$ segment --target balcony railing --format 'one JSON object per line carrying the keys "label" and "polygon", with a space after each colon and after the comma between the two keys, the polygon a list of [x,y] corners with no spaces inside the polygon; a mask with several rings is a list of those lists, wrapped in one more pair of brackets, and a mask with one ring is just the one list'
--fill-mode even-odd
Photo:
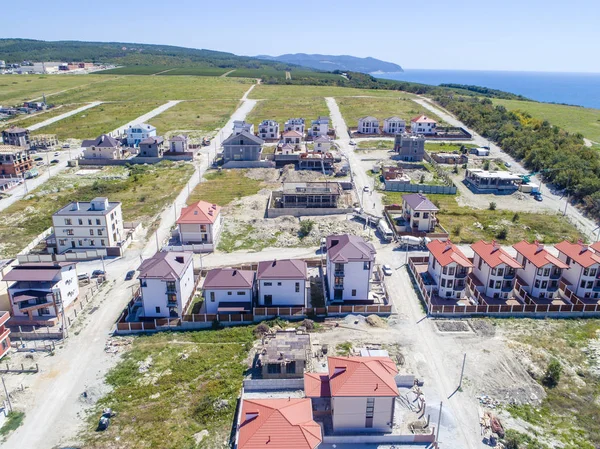
{"label": "balcony railing", "polygon": [[334,276],[337,277],[343,277],[345,276],[345,272],[342,270],[339,271],[337,270],[334,271]]}
{"label": "balcony railing", "polygon": [[178,305],[178,304],[177,300],[167,300],[167,307],[177,307]]}
{"label": "balcony railing", "polygon": [[344,288],[343,284],[339,285],[341,284],[335,284],[334,287],[334,289],[342,289]]}
{"label": "balcony railing", "polygon": [[516,271],[512,271],[514,272],[505,272],[504,277],[504,279],[513,279],[516,275]]}

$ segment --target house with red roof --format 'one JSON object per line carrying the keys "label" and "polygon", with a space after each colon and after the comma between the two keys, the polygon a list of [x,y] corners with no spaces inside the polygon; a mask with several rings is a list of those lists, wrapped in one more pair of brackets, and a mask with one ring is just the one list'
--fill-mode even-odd
{"label": "house with red roof", "polygon": [[234,449],[315,449],[322,443],[322,427],[313,420],[311,400],[307,398],[280,398],[278,399],[242,399],[237,425]]}
{"label": "house with red roof", "polygon": [[255,287],[255,272],[250,270],[241,270],[230,268],[218,268],[208,271],[202,286],[205,303],[205,312],[209,314],[242,313],[248,313],[252,311]]}
{"label": "house with red roof", "polygon": [[473,265],[460,249],[449,240],[444,241],[435,239],[426,245],[430,253],[427,270],[433,281],[432,293],[437,295],[442,298],[446,298],[459,299],[465,297],[466,278],[472,269]]}
{"label": "house with red roof", "polygon": [[574,243],[563,241],[554,246],[559,251],[558,258],[570,268],[563,271],[563,279],[573,293],[578,297],[582,299],[596,299],[600,298],[600,251],[600,245],[597,243],[591,247],[581,241]]}
{"label": "house with red roof", "polygon": [[494,241],[488,242],[482,240],[470,245],[474,252],[473,265],[473,275],[478,282],[476,282],[477,290],[482,294],[490,298],[499,299],[507,299],[513,296],[512,292],[514,288],[516,276],[516,270],[522,268],[522,264],[505,251]]}
{"label": "house with red roof", "polygon": [[285,144],[299,145],[301,142],[303,138],[303,134],[299,132],[294,130],[289,130],[291,131],[287,131],[282,134],[282,142]]}
{"label": "house with red roof", "polygon": [[522,290],[532,297],[542,299],[553,298],[558,295],[559,282],[564,270],[568,270],[569,266],[544,248],[544,245],[536,241],[532,243],[523,240],[513,245],[513,247],[517,252],[516,260],[523,266],[517,270],[517,275],[521,289],[514,289],[515,293],[521,300],[525,300],[521,295],[520,290]]}
{"label": "house with red roof", "polygon": [[216,247],[222,226],[221,207],[215,204],[204,201],[198,201],[198,202],[186,207],[182,209],[179,217],[176,222],[178,227],[179,236],[181,243],[185,245],[192,244],[196,244],[211,245],[210,248]]}
{"label": "house with red roof", "polygon": [[421,115],[412,119],[411,120],[411,133],[416,134],[431,135],[436,133],[437,122],[434,120],[424,115]]}
{"label": "house with red roof", "polygon": [[374,267],[376,251],[372,244],[367,242],[361,237],[353,235],[346,234],[328,236],[326,241],[327,261],[327,284],[330,301],[358,302],[365,303],[371,301],[369,297],[370,283]]}
{"label": "house with red roof", "polygon": [[258,263],[257,273],[258,295],[258,306],[286,306],[307,307],[307,284],[308,278],[306,261],[298,259],[284,259],[282,260],[262,261]]}
{"label": "house with red roof", "polygon": [[392,430],[394,421],[394,410],[395,400],[399,395],[395,377],[398,373],[395,363],[388,357],[328,357],[328,373],[305,373],[305,395],[316,402],[329,401],[329,407],[324,407],[331,411],[334,432],[388,432]]}

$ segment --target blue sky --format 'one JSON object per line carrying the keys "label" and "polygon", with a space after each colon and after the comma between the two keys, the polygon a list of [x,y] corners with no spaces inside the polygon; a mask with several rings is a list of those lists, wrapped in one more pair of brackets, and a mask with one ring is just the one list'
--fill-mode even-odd
{"label": "blue sky", "polygon": [[25,21],[3,19],[0,37],[17,37],[53,40],[115,41],[166,44],[226,51],[242,55],[297,53],[349,54],[362,57],[371,56],[397,63],[407,68],[594,72],[600,72],[598,49],[600,42],[600,2],[596,0],[457,0],[453,2],[437,0],[326,1],[304,0],[296,2],[178,0],[180,1],[148,0],[141,2],[106,0],[95,2],[83,0],[7,0],[3,8],[4,17],[23,17]]}

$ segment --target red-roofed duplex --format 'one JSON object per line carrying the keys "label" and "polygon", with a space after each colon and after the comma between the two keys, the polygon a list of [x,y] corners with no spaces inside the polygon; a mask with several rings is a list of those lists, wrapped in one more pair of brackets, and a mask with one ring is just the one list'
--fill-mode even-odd
{"label": "red-roofed duplex", "polygon": [[330,407],[334,432],[388,432],[393,428],[395,398],[399,396],[395,380],[398,371],[394,362],[388,357],[328,357],[328,374],[316,373],[305,373],[305,394],[316,402],[323,401],[330,397]]}
{"label": "red-roofed duplex", "polygon": [[238,420],[236,439],[234,449],[316,449],[322,441],[321,428],[313,419],[311,403],[310,399],[286,398],[282,399],[243,399]]}
{"label": "red-roofed duplex", "polygon": [[5,355],[10,348],[10,340],[9,336],[11,331],[5,325],[10,317],[9,311],[0,311],[0,359]]}
{"label": "red-roofed duplex", "polygon": [[471,245],[474,252],[473,266],[474,264],[473,274],[479,281],[478,289],[480,293],[491,298],[498,299],[506,299],[512,296],[512,292],[514,288],[517,269],[522,268],[522,265],[505,251],[495,241],[487,242],[482,240]]}
{"label": "red-roofed duplex", "polygon": [[177,222],[180,239],[181,243],[185,245],[192,244],[200,244],[216,246],[221,229],[222,219],[220,213],[221,207],[215,204],[209,203],[205,201],[198,201],[198,202],[183,208]]}
{"label": "red-roofed duplex", "polygon": [[[521,241],[512,246],[517,252],[516,260],[524,267],[517,269],[517,275],[519,279],[519,283],[523,291],[534,298],[545,299],[554,298],[559,294],[558,289],[560,279],[564,270],[568,269],[568,265],[547,251],[542,244],[538,242],[530,243],[526,241]],[[523,300],[527,299],[521,296],[520,289],[515,289],[516,296]]]}
{"label": "red-roofed duplex", "polygon": [[428,264],[428,273],[432,277],[434,285],[432,293],[436,294],[443,298],[459,299],[465,297],[466,278],[473,266],[470,260],[450,241],[433,240],[427,246],[430,252]]}
{"label": "red-roofed duplex", "polygon": [[558,258],[570,268],[563,271],[563,280],[568,284],[571,291],[578,297],[584,299],[595,299],[600,298],[600,253],[596,252],[583,242],[571,243],[566,240],[555,245],[555,247],[559,252]]}

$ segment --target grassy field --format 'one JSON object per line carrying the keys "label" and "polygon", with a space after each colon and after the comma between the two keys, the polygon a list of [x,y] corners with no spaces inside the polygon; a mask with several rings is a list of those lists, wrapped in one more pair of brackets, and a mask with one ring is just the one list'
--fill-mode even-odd
{"label": "grassy field", "polygon": [[301,98],[316,97],[333,97],[356,96],[369,96],[393,98],[408,97],[414,96],[409,93],[389,90],[367,89],[348,88],[344,87],[328,86],[298,85],[272,85],[260,84],[254,88],[249,97],[255,99]]}
{"label": "grassy field", "polygon": [[[154,448],[174,449],[204,447],[226,447],[234,417],[237,397],[240,391],[246,366],[244,362],[252,345],[254,325],[216,330],[180,333],[161,333],[149,336],[135,337],[130,351],[123,355],[123,359],[107,376],[106,380],[113,390],[98,403],[98,412],[104,407],[111,407],[117,414],[105,432],[96,432],[97,414],[91,414],[85,436],[85,448],[108,448],[131,449]],[[208,434],[199,446],[195,443],[194,434],[207,430]],[[147,372],[140,372],[140,365],[149,365]]]}
{"label": "grassy field", "polygon": [[360,150],[373,150],[371,149],[380,150],[389,150],[393,149],[394,145],[394,140],[381,140],[371,139],[357,142],[356,148]]}
{"label": "grassy field", "polygon": [[209,172],[203,176],[205,180],[196,186],[188,200],[188,204],[202,200],[224,206],[228,204],[235,199],[256,194],[261,188],[261,181],[256,180],[245,177],[245,170],[222,170]]}
{"label": "grassy field", "polygon": [[274,246],[281,231],[278,231],[268,239],[258,239],[254,237],[256,229],[250,224],[245,224],[237,228],[234,233],[226,229],[221,234],[218,245],[218,250],[220,251],[229,253],[235,251],[249,250],[254,251],[259,251]]}
{"label": "grassy field", "polygon": [[77,170],[68,170],[52,178],[25,198],[15,203],[0,213],[0,254],[2,258],[12,257],[24,247],[37,235],[52,225],[51,216],[56,210],[72,201],[87,201],[99,196],[106,196],[111,201],[122,201],[124,221],[141,221],[149,219],[154,216],[174,200],[193,172],[193,166],[188,163],[172,163],[166,161],[156,165],[146,166],[136,165],[129,170],[123,167],[106,168],[96,174],[83,176],[77,175]]}
{"label": "grassy field", "polygon": [[79,139],[85,139],[94,138],[103,133],[108,133],[163,104],[159,102],[132,103],[134,102],[122,103],[104,103],[92,108],[66,118],[33,132],[33,134],[56,134],[58,139],[74,138]]}
{"label": "grassy field", "polygon": [[528,113],[535,118],[546,120],[552,124],[562,128],[573,133],[580,133],[585,137],[596,142],[600,142],[600,110],[596,109],[552,104],[512,100],[506,100],[494,99],[493,102],[504,106],[510,110],[520,110]]}
{"label": "grassy field", "polygon": [[159,135],[171,131],[196,131],[204,135],[212,133],[216,128],[220,128],[224,126],[231,115],[235,110],[238,104],[238,100],[212,100],[210,101],[186,101],[182,102],[151,119],[149,123],[157,127],[157,132]]}
{"label": "grassy field", "polygon": [[68,112],[81,107],[86,104],[71,104],[69,105],[60,105],[56,107],[41,113],[31,115],[21,116],[25,118],[11,121],[6,123],[8,124],[25,128],[52,118]]}
{"label": "grassy field", "polygon": [[[513,244],[524,239],[530,241],[538,240],[544,243],[554,243],[567,239],[575,242],[582,237],[578,230],[560,215],[556,214],[547,214],[515,212],[504,210],[482,210],[459,206],[454,195],[427,195],[440,209],[437,215],[442,226],[449,232],[451,240],[455,243],[471,243],[483,239],[489,241],[494,239],[503,245]],[[385,204],[402,204],[402,192],[383,192]],[[506,238],[501,238],[504,228],[506,232]]]}
{"label": "grassy field", "polygon": [[280,123],[280,131],[283,131],[284,124],[287,119],[296,117],[305,118],[307,126],[310,126],[310,121],[321,115],[326,116],[330,116],[324,97],[292,98],[281,97],[283,98],[259,101],[245,120],[255,124],[255,132],[261,120],[268,119],[273,119]]}
{"label": "grassy field", "polygon": [[230,71],[226,68],[210,67],[185,67],[183,68],[176,68],[172,70],[167,70],[160,74],[160,76],[182,75],[191,76],[220,76]]}
{"label": "grassy field", "polygon": [[379,119],[381,127],[383,125],[383,120],[391,116],[398,116],[409,123],[412,118],[421,114],[425,114],[441,123],[441,119],[413,101],[409,95],[402,95],[398,98],[374,98],[366,97],[336,98],[337,103],[348,127],[357,127],[358,119],[365,116],[373,116]]}

